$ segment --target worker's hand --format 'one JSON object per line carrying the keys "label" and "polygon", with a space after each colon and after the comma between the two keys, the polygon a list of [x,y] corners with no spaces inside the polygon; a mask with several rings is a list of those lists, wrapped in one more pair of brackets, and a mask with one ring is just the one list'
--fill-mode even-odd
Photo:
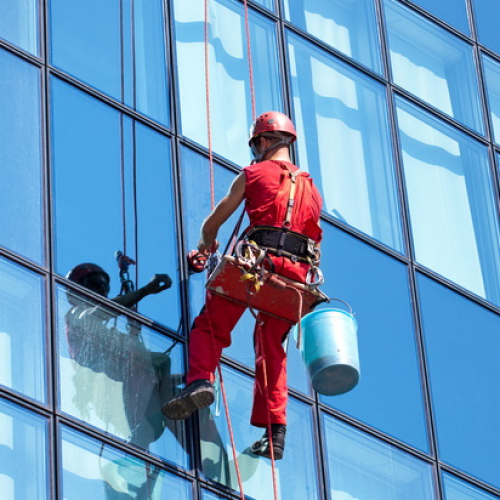
{"label": "worker's hand", "polygon": [[198,251],[203,254],[208,256],[209,255],[216,252],[219,247],[219,242],[215,239],[211,244],[207,245],[206,243],[201,240],[198,244]]}
{"label": "worker's hand", "polygon": [[171,287],[172,281],[168,274],[155,274],[148,284],[145,287],[148,294],[156,294]]}

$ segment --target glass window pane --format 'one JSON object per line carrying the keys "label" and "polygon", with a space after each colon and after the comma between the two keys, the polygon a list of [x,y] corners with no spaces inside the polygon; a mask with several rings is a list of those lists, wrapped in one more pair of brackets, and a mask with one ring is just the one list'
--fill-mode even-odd
{"label": "glass window pane", "polygon": [[489,110],[492,127],[493,138],[495,142],[500,143],[500,64],[491,58],[483,54],[483,65],[485,77],[487,94],[489,106]]}
{"label": "glass window pane", "polygon": [[470,31],[467,13],[467,0],[442,0],[438,2],[431,0],[411,0],[414,4],[418,5],[437,17],[441,19],[464,33],[470,36]]}
{"label": "glass window pane", "polygon": [[500,39],[498,36],[498,23],[497,21],[500,16],[500,3],[496,0],[474,0],[472,3],[475,14],[476,25],[477,29],[479,42],[498,53],[500,53]]}
{"label": "glass window pane", "polygon": [[43,418],[4,400],[0,399],[0,490],[2,494],[2,499],[11,500],[33,499],[44,500],[49,498],[48,464],[47,455],[47,427],[46,422]]}
{"label": "glass window pane", "polygon": [[[251,94],[243,6],[241,2],[234,0],[215,0],[210,3],[210,75],[209,79],[212,141],[212,147],[215,152],[240,165],[250,163],[250,151],[247,145],[249,128],[252,121]],[[206,85],[204,55],[204,0],[174,0],[174,5],[179,96],[182,128],[182,134],[205,146],[208,145],[206,119]],[[274,24],[255,12],[250,11],[249,19],[256,106],[256,115],[272,109],[282,111],[277,43]]]}
{"label": "glass window pane", "polygon": [[426,102],[478,132],[482,134],[484,130],[472,46],[419,15],[395,0],[385,0],[385,6],[391,65],[394,82]]}
{"label": "glass window pane", "polygon": [[0,127],[0,244],[39,263],[44,262],[43,237],[43,212],[41,194],[42,185],[40,76],[39,69],[0,48],[0,112],[1,116]]}
{"label": "glass window pane", "polygon": [[311,173],[324,198],[324,210],[330,215],[358,229],[400,252],[403,248],[396,183],[391,149],[384,87],[296,36],[288,34],[292,89],[295,119],[298,130],[298,155],[301,168]]}
{"label": "glass window pane", "polygon": [[175,218],[170,157],[170,140],[160,134],[134,122],[108,106],[59,80],[52,79],[53,94],[52,113],[53,118],[52,149],[56,237],[56,270],[63,275],[80,263],[93,262],[104,268],[111,277],[111,297],[119,294],[120,286],[115,251],[120,250],[138,262],[129,268],[132,281],[138,281],[137,287],[144,286],[155,273],[168,273],[174,283],[172,289],[146,298],[138,309],[174,329],[178,327],[180,312],[176,250]]}
{"label": "glass window pane", "polygon": [[444,461],[499,488],[500,484],[500,437],[498,431],[498,415],[500,411],[500,366],[498,362],[498,353],[500,349],[500,316],[484,308],[425,276],[417,275],[434,414],[437,431],[439,458]]}
{"label": "glass window pane", "polygon": [[432,482],[432,470],[431,466],[387,444],[377,440],[331,417],[323,415],[327,463],[330,487],[330,493],[332,500],[340,499],[375,500],[431,500],[436,498]]}
{"label": "glass window pane", "polygon": [[0,257],[0,384],[40,401],[46,402],[45,331],[45,299],[43,289],[43,282],[42,277]]}
{"label": "glass window pane", "polygon": [[380,47],[380,42],[377,27],[375,7],[373,0],[284,0],[284,6],[286,19],[350,57],[378,73],[382,73]]}
{"label": "glass window pane", "polygon": [[54,65],[88,84],[159,122],[169,126],[169,104],[165,48],[164,13],[162,0],[114,0],[106,2],[91,0],[70,5],[66,0],[51,0],[50,5],[51,39],[51,60]]}
{"label": "glass window pane", "polygon": [[0,37],[35,55],[39,55],[38,21],[39,23],[39,4],[38,0],[0,0]]}
{"label": "glass window pane", "polygon": [[154,465],[145,462],[105,444],[65,427],[61,427],[61,434],[62,470],[61,475],[62,491],[65,500],[126,500],[143,500],[147,499],[162,500],[188,500],[192,498],[190,483],[161,469]]}
{"label": "glass window pane", "polygon": [[498,217],[495,205],[487,149],[473,139],[426,113],[402,99],[397,99],[399,130],[411,225],[417,261],[478,295],[500,305],[500,259]]}
{"label": "glass window pane", "polygon": [[447,473],[442,474],[446,500],[495,500],[499,497],[486,492]]}
{"label": "glass window pane", "polygon": [[182,348],[166,337],[73,292],[60,286],[57,293],[59,393],[61,410],[120,438],[182,466],[187,466],[186,440],[184,422],[167,420],[161,412],[161,406],[173,397],[175,388],[181,381],[183,372]]}
{"label": "glass window pane", "polygon": [[[253,382],[251,378],[226,367],[223,371],[224,382],[237,451],[237,455],[245,494],[257,500],[266,500],[273,497],[271,461],[250,455],[249,447],[262,436],[264,429],[251,427],[249,423],[252,402]],[[309,406],[290,398],[287,413],[288,421],[285,454],[283,460],[276,462],[276,474],[278,485],[278,498],[282,499],[301,498],[313,500],[319,498],[316,464],[312,414]],[[219,390],[214,406],[200,412],[201,449],[203,468],[203,473],[209,478],[237,490],[238,486],[227,423],[221,395]],[[300,467],[297,467],[297,457],[300,457]]]}
{"label": "glass window pane", "polygon": [[[322,259],[321,265],[325,278],[325,283],[322,289],[327,295],[347,301],[355,311],[358,324],[358,338],[360,369],[360,382],[352,391],[343,395],[330,397],[321,396],[321,401],[423,451],[429,451],[424,406],[420,378],[420,373],[406,266],[385,254],[330,225],[324,225],[323,255],[332,256]],[[339,307],[338,303],[332,301],[327,307]]]}

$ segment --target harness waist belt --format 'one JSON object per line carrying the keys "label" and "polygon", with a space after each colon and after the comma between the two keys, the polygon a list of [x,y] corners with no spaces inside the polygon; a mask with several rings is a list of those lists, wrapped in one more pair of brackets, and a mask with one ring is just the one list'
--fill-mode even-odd
{"label": "harness waist belt", "polygon": [[252,240],[258,245],[266,248],[279,256],[283,255],[307,262],[315,256],[314,250],[315,242],[303,235],[280,228],[257,226],[249,230],[245,237]]}

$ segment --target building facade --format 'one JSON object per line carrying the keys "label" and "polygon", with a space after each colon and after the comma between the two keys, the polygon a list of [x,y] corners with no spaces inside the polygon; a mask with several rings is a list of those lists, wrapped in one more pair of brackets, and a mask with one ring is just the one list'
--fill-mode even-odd
{"label": "building facade", "polygon": [[[197,244],[200,224],[243,166],[251,162],[246,138],[253,114],[274,109],[290,114],[298,128],[295,161],[313,176],[324,198],[322,261],[325,294],[349,302],[357,316],[361,379],[355,390],[340,396],[323,396],[312,391],[303,362],[292,340],[288,346],[290,398],[285,458],[276,464],[277,496],[282,499],[361,500],[488,500],[500,497],[500,227],[500,39],[497,34],[499,0],[263,0],[95,0],[0,0],[0,499],[5,500],[164,500],[240,498],[221,390],[213,406],[186,422],[166,422],[158,409],[183,384],[188,328],[203,301],[205,275],[189,273],[184,255]],[[222,371],[245,496],[258,500],[274,498],[271,461],[250,456],[248,448],[262,433],[249,425],[253,373],[252,316],[247,312],[233,334],[233,343],[224,353]],[[139,288],[157,273],[169,273],[173,287],[143,299],[137,309],[126,309],[65,279],[69,271],[82,262],[98,263],[110,274],[112,298],[121,290],[116,251],[135,259],[128,272]],[[223,228],[218,238],[225,244],[233,230],[237,214]]]}

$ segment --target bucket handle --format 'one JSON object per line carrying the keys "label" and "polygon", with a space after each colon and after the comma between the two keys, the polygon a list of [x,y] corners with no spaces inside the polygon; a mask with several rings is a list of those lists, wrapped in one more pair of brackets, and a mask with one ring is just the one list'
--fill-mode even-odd
{"label": "bucket handle", "polygon": [[329,298],[328,302],[333,301],[337,301],[343,303],[348,309],[350,314],[354,316],[354,314],[352,308],[349,303],[341,299],[337,298],[330,298],[329,296],[328,300]]}

